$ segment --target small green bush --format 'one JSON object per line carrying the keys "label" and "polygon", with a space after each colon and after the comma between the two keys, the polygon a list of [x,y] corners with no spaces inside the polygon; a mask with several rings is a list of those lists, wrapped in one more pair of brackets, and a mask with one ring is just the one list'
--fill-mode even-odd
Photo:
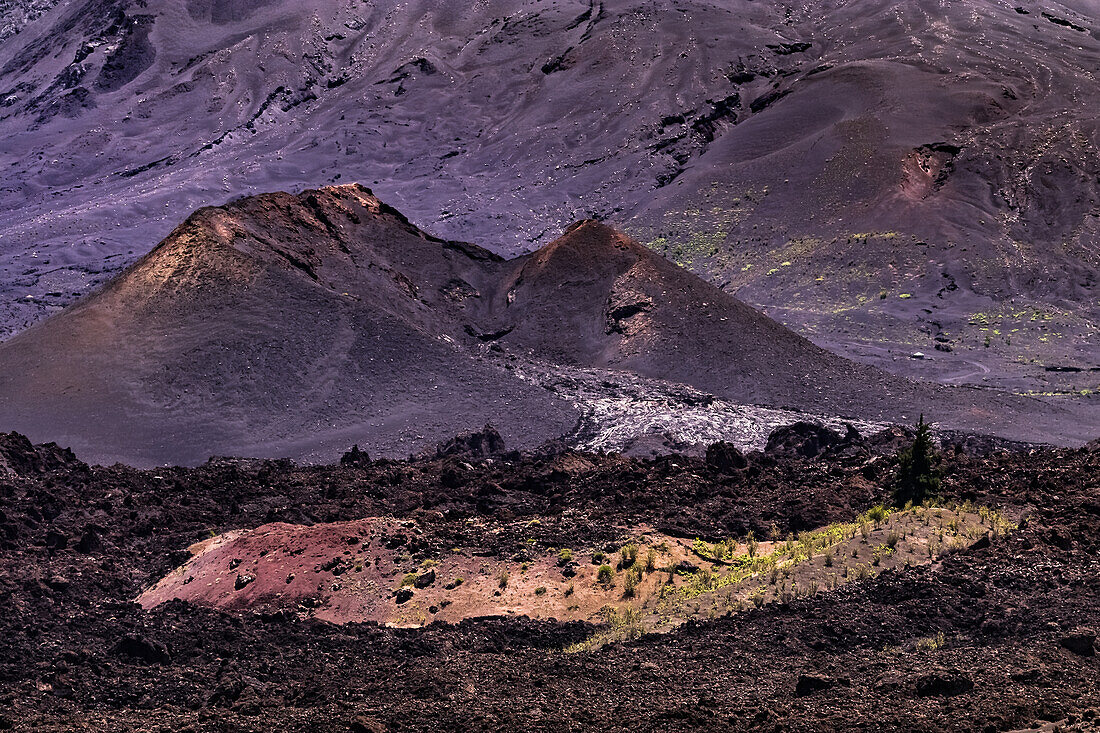
{"label": "small green bush", "polygon": [[620,550],[621,562],[621,567],[631,567],[636,561],[639,549],[638,545],[633,542],[623,546]]}
{"label": "small green bush", "polygon": [[916,641],[915,645],[918,650],[933,651],[942,647],[946,644],[946,635],[941,631],[934,636],[922,638]]}
{"label": "small green bush", "polygon": [[867,518],[877,525],[886,519],[888,515],[888,512],[882,504],[880,504],[873,507],[867,511]]}
{"label": "small green bush", "polygon": [[568,548],[564,548],[559,551],[558,555],[558,559],[559,565],[565,565],[573,560],[573,551]]}
{"label": "small green bush", "polygon": [[609,564],[604,564],[599,566],[597,573],[597,582],[607,586],[612,584],[614,580],[614,570]]}
{"label": "small green bush", "polygon": [[624,575],[624,596],[629,598],[634,596],[638,584],[640,579],[640,575],[637,568],[632,568]]}

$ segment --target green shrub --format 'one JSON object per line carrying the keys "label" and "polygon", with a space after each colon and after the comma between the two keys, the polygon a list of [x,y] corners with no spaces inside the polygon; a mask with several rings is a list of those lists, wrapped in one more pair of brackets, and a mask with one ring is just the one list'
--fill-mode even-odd
{"label": "green shrub", "polygon": [[564,548],[559,551],[558,555],[558,559],[559,565],[565,565],[573,560],[573,551],[568,548]]}
{"label": "green shrub", "polygon": [[609,564],[604,564],[599,566],[597,573],[597,582],[607,586],[611,585],[614,580],[614,570]]}
{"label": "green shrub", "polygon": [[882,504],[878,504],[867,511],[866,517],[876,525],[877,525],[886,519],[888,515],[888,512]]}
{"label": "green shrub", "polygon": [[633,567],[627,571],[624,577],[624,597],[633,597],[640,578],[638,569]]}
{"label": "green shrub", "polygon": [[656,569],[657,551],[651,547],[647,551],[644,569],[647,572],[652,572]]}
{"label": "green shrub", "polygon": [[534,591],[536,596],[541,596],[547,594],[547,588],[544,586],[539,586]]}
{"label": "green shrub", "polygon": [[412,572],[414,573],[407,573],[402,579],[400,586],[403,587],[412,586],[415,582],[418,577],[418,573]]}
{"label": "green shrub", "polygon": [[498,584],[500,589],[504,589],[508,586],[510,574],[506,569],[502,569],[498,575]]}
{"label": "green shrub", "polygon": [[636,561],[639,549],[637,544],[633,542],[623,546],[620,550],[621,562],[621,567],[631,567]]}

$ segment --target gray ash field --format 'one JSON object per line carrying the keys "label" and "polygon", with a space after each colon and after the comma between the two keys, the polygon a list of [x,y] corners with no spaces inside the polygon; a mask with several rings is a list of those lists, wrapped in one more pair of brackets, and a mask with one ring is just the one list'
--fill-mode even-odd
{"label": "gray ash field", "polygon": [[16,3],[8,25],[21,30],[0,45],[0,286],[4,329],[11,334],[85,293],[146,252],[199,204],[221,204],[242,194],[359,180],[436,236],[474,241],[509,257],[545,244],[575,220],[597,215],[832,350],[904,374],[1032,392],[1080,393],[1097,389],[1097,183],[1097,82],[1100,24],[1090,3],[924,2],[484,2],[141,2],[63,2],[30,24],[50,3]]}

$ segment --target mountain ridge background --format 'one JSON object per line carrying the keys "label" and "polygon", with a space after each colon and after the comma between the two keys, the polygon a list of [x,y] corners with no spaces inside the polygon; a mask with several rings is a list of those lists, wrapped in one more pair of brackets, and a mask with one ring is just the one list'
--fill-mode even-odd
{"label": "mountain ridge background", "polygon": [[931,3],[587,2],[375,3],[251,1],[170,3],[75,0],[11,5],[30,21],[0,44],[0,321],[11,334],[87,292],[147,251],[192,209],[250,193],[359,179],[424,228],[446,238],[475,240],[508,257],[536,248],[576,219],[598,216],[833,351],[910,376],[1034,393],[1082,394],[1096,389],[1099,247],[1096,74],[1100,27],[1090,3]]}

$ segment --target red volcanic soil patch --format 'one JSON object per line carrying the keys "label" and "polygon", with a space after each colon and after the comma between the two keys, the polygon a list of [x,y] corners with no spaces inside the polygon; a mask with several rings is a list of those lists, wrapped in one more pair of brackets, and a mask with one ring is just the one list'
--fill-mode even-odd
{"label": "red volcanic soil patch", "polygon": [[[565,548],[505,557],[481,547],[437,550],[418,563],[408,554],[429,545],[439,548],[439,538],[415,520],[371,519],[306,526],[278,523],[222,534],[191,546],[192,559],[140,595],[138,601],[146,610],[176,598],[229,611],[309,617],[338,624],[371,621],[392,626],[417,627],[435,620],[456,623],[468,618],[517,615],[535,619],[580,620],[612,624],[588,643],[596,644],[649,630],[668,630],[685,622],[831,590],[852,581],[865,580],[885,570],[927,564],[993,533],[999,535],[1011,526],[994,511],[968,506],[961,508],[917,508],[894,512],[879,507],[849,522],[760,543],[752,535],[710,543],[658,533],[645,526],[623,531],[621,541],[602,550]],[[484,537],[499,533],[506,527],[495,521],[475,522]]]}
{"label": "red volcanic soil patch", "polygon": [[[369,519],[308,526],[274,523],[249,530],[227,532],[191,546],[192,559],[141,594],[137,601],[147,609],[176,598],[229,611],[286,612],[336,623],[372,621],[395,626],[421,626],[432,620],[455,622],[471,617],[516,615],[563,620],[593,619],[605,606],[643,605],[662,585],[655,575],[641,578],[636,590],[627,598],[617,566],[609,583],[597,576],[602,563],[620,563],[617,544],[606,556],[600,551],[543,552],[528,559],[497,557],[481,548],[449,548],[429,559],[415,562],[409,553],[422,545],[423,530],[415,520]],[[651,546],[662,567],[671,567],[691,556],[690,542],[642,529],[622,536],[642,538],[639,548],[643,559]],[[479,522],[481,531],[491,534],[500,530],[499,524]]]}
{"label": "red volcanic soil patch", "polygon": [[[198,543],[188,549],[195,557],[140,596],[139,601],[146,609],[175,597],[230,610],[271,607],[310,608],[327,607],[320,617],[338,621],[376,619],[381,616],[374,601],[381,602],[380,594],[358,594],[363,604],[353,609],[329,602],[346,584],[365,588],[375,585],[398,572],[385,545],[402,531],[397,523],[365,519],[356,521],[308,526],[274,523],[251,530],[229,532]],[[378,560],[387,558],[385,566]]]}

